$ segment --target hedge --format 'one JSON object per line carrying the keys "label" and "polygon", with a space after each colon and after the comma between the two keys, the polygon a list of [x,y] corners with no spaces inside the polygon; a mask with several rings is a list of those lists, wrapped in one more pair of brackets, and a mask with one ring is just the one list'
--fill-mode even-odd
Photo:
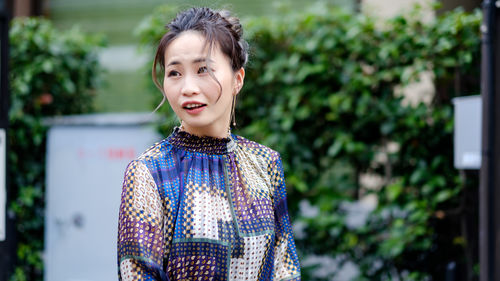
{"label": "hedge", "polygon": [[[383,21],[326,7],[311,11],[245,19],[244,26],[252,50],[244,87],[237,106],[238,133],[280,151],[284,160],[292,219],[303,268],[304,280],[335,280],[350,270],[352,280],[444,280],[447,265],[454,262],[464,278],[477,278],[477,197],[477,177],[462,177],[453,166],[453,111],[451,101],[452,97],[479,93],[480,31],[481,14],[479,10],[469,13],[459,9],[442,14],[430,22],[422,22],[418,5],[411,13]],[[137,31],[144,49],[153,54],[152,48],[164,31],[164,26],[178,9],[173,6],[165,6],[146,18]],[[437,89],[431,101],[408,103],[400,92],[402,87],[419,80],[424,73],[431,76]],[[169,122],[160,127],[163,133],[168,134],[173,124]],[[334,266],[322,269],[321,262],[325,258]],[[167,104],[162,111],[172,117]],[[160,102],[161,94],[156,90],[152,90]],[[355,222],[351,219],[357,214],[362,216]],[[370,206],[359,202],[374,202]]]}
{"label": "hedge", "polygon": [[14,199],[8,207],[10,212],[14,214],[17,234],[17,265],[10,279],[14,281],[35,280],[43,280],[44,193],[45,189],[46,128],[42,123],[42,119],[47,116],[66,115],[91,112],[96,89],[100,84],[100,70],[96,49],[104,44],[103,37],[86,35],[77,29],[72,29],[62,32],[55,29],[49,21],[36,18],[16,18],[11,23],[9,36],[10,44],[9,78],[10,88],[9,130],[8,135],[10,145],[7,158],[10,183],[8,191]]}

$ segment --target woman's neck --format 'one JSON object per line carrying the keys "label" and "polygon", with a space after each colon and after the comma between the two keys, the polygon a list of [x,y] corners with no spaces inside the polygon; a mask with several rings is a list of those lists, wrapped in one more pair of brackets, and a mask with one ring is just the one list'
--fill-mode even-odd
{"label": "woman's neck", "polygon": [[215,124],[211,126],[201,127],[203,128],[197,127],[191,127],[183,122],[181,122],[180,130],[181,128],[181,130],[196,136],[206,136],[218,138],[228,138],[230,134],[230,130],[228,126],[222,127],[224,126],[216,126]]}

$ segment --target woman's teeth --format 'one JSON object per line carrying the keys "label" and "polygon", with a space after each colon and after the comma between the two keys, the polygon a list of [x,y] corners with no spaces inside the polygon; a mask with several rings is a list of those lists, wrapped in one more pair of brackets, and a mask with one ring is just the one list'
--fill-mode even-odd
{"label": "woman's teeth", "polygon": [[204,104],[189,104],[187,105],[183,108],[189,109],[198,108],[204,106]]}

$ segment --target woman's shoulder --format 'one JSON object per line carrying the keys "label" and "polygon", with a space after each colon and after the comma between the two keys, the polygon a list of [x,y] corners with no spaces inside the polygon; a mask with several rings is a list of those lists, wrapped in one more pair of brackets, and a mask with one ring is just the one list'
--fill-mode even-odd
{"label": "woman's shoulder", "polygon": [[280,155],[279,152],[278,152],[273,149],[269,147],[259,143],[238,135],[234,135],[234,136],[239,147],[244,150],[253,154],[266,157],[270,160],[275,160],[279,159]]}
{"label": "woman's shoulder", "polygon": [[137,157],[129,162],[126,169],[126,174],[132,170],[139,168],[143,169],[152,170],[151,168],[160,163],[167,157],[168,153],[167,153],[170,148],[169,143],[164,138],[163,140],[156,142]]}
{"label": "woman's shoulder", "polygon": [[166,139],[157,142],[144,151],[143,153],[138,156],[136,160],[144,162],[145,161],[149,161],[158,159],[162,157],[167,154],[165,153],[169,148],[170,146]]}

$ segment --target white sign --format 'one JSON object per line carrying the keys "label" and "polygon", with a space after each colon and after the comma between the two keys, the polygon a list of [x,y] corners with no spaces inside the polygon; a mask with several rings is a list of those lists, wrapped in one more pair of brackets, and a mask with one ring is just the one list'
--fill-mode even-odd
{"label": "white sign", "polygon": [[480,169],[481,165],[481,159],[482,125],[482,103],[481,96],[466,96],[454,98],[453,103],[455,108],[454,119],[454,165],[456,169]]}
{"label": "white sign", "polygon": [[4,241],[6,237],[6,134],[5,129],[0,129],[0,241]]}

